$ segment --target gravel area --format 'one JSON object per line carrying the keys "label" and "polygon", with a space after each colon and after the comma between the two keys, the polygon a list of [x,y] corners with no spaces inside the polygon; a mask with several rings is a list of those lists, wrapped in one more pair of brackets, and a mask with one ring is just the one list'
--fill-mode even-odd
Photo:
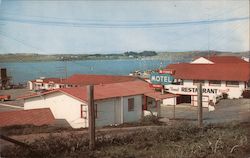
{"label": "gravel area", "polygon": [[11,96],[11,100],[3,102],[5,104],[13,105],[18,106],[23,106],[24,102],[23,104],[23,100],[17,100],[18,97],[31,94],[31,93],[35,93],[31,91],[26,88],[22,88],[20,89],[12,89],[4,90],[0,90],[0,95],[9,95]]}
{"label": "gravel area", "polygon": [[[227,99],[222,99],[215,107],[215,111],[208,112],[208,108],[203,108],[203,119],[204,123],[217,123],[235,121],[250,122],[250,99],[231,99],[233,100]],[[187,104],[185,104],[180,106],[176,104],[175,111],[175,119],[185,120],[192,121],[197,121],[197,107],[192,106]],[[172,106],[162,106],[161,109],[161,115],[162,117],[173,118],[174,114],[174,107]]]}

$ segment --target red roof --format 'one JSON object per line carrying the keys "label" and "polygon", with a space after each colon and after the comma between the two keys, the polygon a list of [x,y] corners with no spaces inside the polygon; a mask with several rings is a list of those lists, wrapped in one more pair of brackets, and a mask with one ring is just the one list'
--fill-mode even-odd
{"label": "red roof", "polygon": [[215,63],[247,63],[247,62],[239,57],[235,56],[206,56],[208,57],[203,57]]}
{"label": "red roof", "polygon": [[92,85],[104,84],[115,83],[122,82],[133,81],[137,79],[137,78],[130,76],[124,76],[106,75],[102,75],[84,74],[74,74],[63,81],[62,83],[68,84],[79,85],[87,85],[94,84]]}
{"label": "red roof", "polygon": [[[94,99],[97,100],[105,99],[110,98],[126,96],[130,96],[144,94],[149,94],[147,95],[153,94],[155,90],[149,87],[149,85],[146,81],[136,80],[138,81],[133,81],[117,83],[100,85],[95,85],[94,88]],[[64,93],[73,97],[79,99],[83,101],[87,101],[87,89],[85,85],[84,87],[66,88],[58,89],[50,91],[40,94],[41,95],[45,95],[49,93],[60,92]],[[32,95],[34,96],[29,96],[23,97],[23,99],[27,98],[31,98],[39,95]],[[164,96],[165,98],[172,97],[174,96],[167,95],[169,96]],[[154,95],[153,98],[160,98],[158,97]]]}
{"label": "red roof", "polygon": [[207,64],[197,64],[181,63],[179,64],[171,64],[166,67],[168,69],[173,69],[175,70],[175,74],[173,76],[178,79],[203,80],[212,80],[233,81],[249,81],[250,77],[250,64],[248,63],[231,63]]}
{"label": "red roof", "polygon": [[0,112],[0,127],[6,126],[17,125],[34,125],[39,126],[47,124],[51,124],[53,123],[55,119],[52,113],[49,108],[45,108],[41,109],[23,110],[18,111],[14,111]]}
{"label": "red roof", "polygon": [[[98,85],[94,86],[94,99],[97,100],[103,99],[110,98],[125,96],[129,96],[143,94],[146,92],[152,91],[152,90],[146,82],[142,81],[129,81],[131,82],[126,82],[110,84]],[[87,101],[87,98],[86,87],[82,87],[80,88],[68,88],[60,89],[60,91],[64,92],[84,101]]]}

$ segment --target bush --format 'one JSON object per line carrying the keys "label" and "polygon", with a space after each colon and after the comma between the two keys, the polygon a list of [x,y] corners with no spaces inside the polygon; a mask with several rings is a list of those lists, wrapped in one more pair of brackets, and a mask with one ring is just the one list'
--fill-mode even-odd
{"label": "bush", "polygon": [[222,95],[223,99],[227,99],[228,98],[228,94],[226,93],[222,93]]}
{"label": "bush", "polygon": [[31,125],[15,125],[11,126],[7,126],[3,127],[0,128],[1,134],[6,135],[24,135],[28,134],[43,133],[58,132],[65,131],[74,130],[73,128],[69,127],[58,127],[46,125],[39,126]]}
{"label": "bush", "polygon": [[140,120],[140,124],[145,125],[150,125],[154,124],[157,125],[161,124],[160,121],[159,121],[157,116],[153,115],[146,115],[148,116],[143,116]]}
{"label": "bush", "polygon": [[250,90],[246,90],[245,91],[244,90],[242,94],[243,98],[250,98]]}

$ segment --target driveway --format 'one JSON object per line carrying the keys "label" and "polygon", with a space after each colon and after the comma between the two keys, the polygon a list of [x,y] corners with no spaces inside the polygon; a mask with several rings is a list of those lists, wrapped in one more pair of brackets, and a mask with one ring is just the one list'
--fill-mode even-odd
{"label": "driveway", "polygon": [[[221,100],[215,107],[215,111],[208,112],[208,108],[203,108],[203,119],[204,123],[218,123],[236,121],[246,122],[250,122],[250,99],[235,99],[229,100],[231,99],[224,99],[226,100]],[[197,121],[197,112],[198,108],[190,105],[188,104],[182,104],[180,105],[176,105],[175,108],[175,119],[181,119],[191,121]],[[173,118],[174,114],[174,106],[161,106],[161,117]]]}

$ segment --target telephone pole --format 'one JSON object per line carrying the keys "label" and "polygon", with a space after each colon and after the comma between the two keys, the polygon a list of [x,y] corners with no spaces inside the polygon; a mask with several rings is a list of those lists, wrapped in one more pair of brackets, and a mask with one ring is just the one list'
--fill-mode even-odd
{"label": "telephone pole", "polygon": [[198,127],[201,128],[203,127],[203,116],[202,101],[202,84],[200,83],[198,83],[197,88],[197,98],[198,112]]}
{"label": "telephone pole", "polygon": [[94,86],[92,85],[88,85],[87,87],[88,103],[88,118],[89,128],[88,126],[89,134],[89,148],[90,150],[94,150],[95,146],[95,117],[94,100]]}

